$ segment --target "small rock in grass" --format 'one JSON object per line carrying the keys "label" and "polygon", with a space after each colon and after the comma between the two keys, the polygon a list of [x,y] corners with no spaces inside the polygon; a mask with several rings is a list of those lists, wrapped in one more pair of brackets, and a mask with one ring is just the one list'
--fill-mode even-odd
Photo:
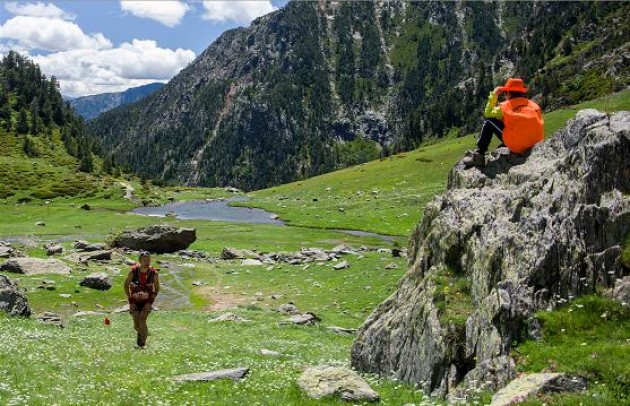
{"label": "small rock in grass", "polygon": [[260,352],[261,355],[272,356],[278,356],[282,354],[276,351],[265,349],[261,349]]}
{"label": "small rock in grass", "polygon": [[389,270],[393,269],[397,269],[398,268],[397,264],[393,263],[391,263],[387,265],[386,264],[385,269]]}
{"label": "small rock in grass", "polygon": [[39,221],[34,224],[37,226],[44,226],[46,225],[45,222],[41,221]]}
{"label": "small rock in grass", "polygon": [[307,312],[306,313],[294,315],[285,321],[298,325],[306,325],[310,326],[318,324],[322,320],[314,314],[315,313]]}
{"label": "small rock in grass", "polygon": [[330,326],[332,327],[327,327],[327,330],[331,331],[340,335],[356,335],[357,329],[350,328],[346,328],[334,326]]}
{"label": "small rock in grass", "polygon": [[223,322],[234,322],[238,323],[245,322],[251,322],[251,320],[242,317],[233,313],[228,312],[221,315],[213,319],[212,319],[208,321],[212,323]]}
{"label": "small rock in grass", "polygon": [[335,270],[339,270],[347,268],[350,268],[350,266],[348,262],[347,261],[343,261],[339,263],[333,266],[333,267]]}
{"label": "small rock in grass", "polygon": [[80,282],[80,286],[84,286],[90,288],[98,290],[109,290],[112,286],[112,278],[105,273],[94,273],[87,276]]}
{"label": "small rock in grass", "polygon": [[210,381],[220,379],[225,379],[240,380],[244,378],[249,372],[249,368],[239,368],[235,369],[231,369],[214,371],[197,373],[176,376],[172,378],[175,381]]}
{"label": "small rock in grass", "polygon": [[310,397],[316,399],[321,399],[330,396],[339,396],[346,401],[360,402],[364,401],[373,402],[379,401],[379,395],[355,372],[346,368],[338,367],[320,367],[316,368],[309,368],[298,378],[297,385]]}
{"label": "small rock in grass", "polygon": [[289,314],[296,314],[299,312],[297,308],[294,304],[290,303],[286,304],[284,304],[279,307],[278,310],[280,313]]}

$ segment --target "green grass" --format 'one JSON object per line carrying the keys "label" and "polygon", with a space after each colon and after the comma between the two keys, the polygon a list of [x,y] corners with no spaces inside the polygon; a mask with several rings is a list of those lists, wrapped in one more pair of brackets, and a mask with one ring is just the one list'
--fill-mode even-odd
{"label": "green grass", "polygon": [[555,312],[539,312],[538,317],[542,323],[543,340],[539,341],[528,341],[518,346],[513,353],[517,360],[517,366],[520,371],[527,372],[557,371],[580,376],[587,378],[589,385],[587,393],[554,395],[532,400],[524,404],[585,405],[618,405],[630,403],[630,358],[630,308],[621,304],[600,296],[587,296],[578,299]]}
{"label": "green grass", "polygon": [[[150,317],[152,333],[147,351],[134,350],[130,315],[112,314],[112,327],[103,326],[101,317],[70,319],[67,330],[0,315],[0,404],[223,404],[274,405],[343,404],[337,400],[310,401],[296,388],[295,379],[309,364],[348,364],[352,337],[338,336],[326,330],[326,326],[358,327],[378,304],[393,292],[405,269],[405,260],[371,250],[358,256],[346,256],[352,267],[335,271],[330,263],[295,266],[288,265],[245,267],[238,261],[186,261],[173,254],[154,256],[164,286],[157,305],[162,309]],[[120,231],[158,223],[197,228],[198,239],[191,247],[217,257],[225,246],[263,251],[296,251],[303,247],[331,248],[339,243],[385,249],[402,243],[421,217],[424,205],[445,188],[448,171],[464,151],[474,145],[472,137],[449,139],[408,152],[311,179],[252,193],[248,204],[278,213],[293,226],[235,224],[197,220],[158,219],[128,214],[136,204],[124,199],[124,181],[131,184],[138,200],[154,203],[222,198],[234,195],[224,190],[180,187],[160,188],[135,180],[77,174],[75,164],[60,152],[28,159],[19,154],[19,141],[0,132],[0,145],[7,148],[0,158],[0,193],[8,197],[0,201],[0,240],[9,240],[33,257],[45,257],[41,245],[46,241],[58,241],[68,250],[75,238],[101,243]],[[620,340],[629,327],[626,313],[606,302],[613,322],[603,322],[596,299],[588,299],[595,303],[589,317],[572,322],[578,311],[541,314],[546,329],[543,343],[524,343],[518,347],[523,371],[541,370],[551,358],[559,370],[584,371],[605,384],[605,389],[590,389],[588,396],[601,392],[604,399],[617,399],[627,383],[627,370],[614,365],[613,359],[629,358]],[[109,264],[72,265],[73,275],[10,276],[24,289],[35,312],[52,311],[68,316],[82,310],[112,311],[125,303],[121,285],[128,268],[119,255]],[[467,281],[448,273],[437,281],[442,320],[460,325],[470,311]],[[241,383],[175,384],[168,379],[171,375],[245,365],[252,369],[251,375]],[[411,386],[367,376],[386,404],[420,403],[423,397]],[[323,319],[321,327],[299,328],[281,324],[283,317],[273,310],[291,300],[301,310],[314,312]],[[78,286],[84,274],[101,270],[113,275],[114,287],[105,293]],[[220,307],[235,306],[233,311],[254,321],[246,324],[207,324]],[[625,92],[583,106],[611,110],[630,109],[630,92]],[[333,228],[361,230],[399,236],[391,243],[375,237],[361,237],[335,232]],[[546,114],[548,131],[560,127],[576,108]],[[48,203],[32,197],[36,190],[52,190],[64,186],[68,194],[50,199]],[[583,358],[581,342],[593,343],[602,358]],[[275,358],[258,354],[261,348],[279,351],[284,355]],[[43,279],[55,281],[55,290],[38,289]],[[576,334],[568,337],[552,332],[575,327]],[[572,405],[571,396],[554,399]],[[87,202],[93,208],[88,211],[78,208]],[[624,250],[625,259],[629,254],[630,240]],[[392,261],[398,268],[384,269]],[[18,203],[29,196],[31,203]]]}

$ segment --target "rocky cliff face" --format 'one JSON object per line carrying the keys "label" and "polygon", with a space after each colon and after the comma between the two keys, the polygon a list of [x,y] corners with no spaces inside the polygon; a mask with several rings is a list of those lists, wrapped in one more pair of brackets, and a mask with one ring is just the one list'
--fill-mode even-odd
{"label": "rocky cliff face", "polygon": [[450,175],[447,193],[434,199],[426,208],[424,217],[411,237],[409,249],[411,266],[395,293],[377,308],[361,328],[352,350],[352,364],[360,370],[392,375],[409,382],[418,383],[428,392],[462,398],[471,388],[498,389],[514,376],[514,365],[509,355],[512,343],[537,332],[537,324],[532,314],[538,310],[552,308],[581,294],[595,292],[596,287],[610,287],[616,279],[630,273],[620,262],[621,244],[630,231],[630,112],[622,112],[609,116],[594,110],[583,110],[552,138],[534,147],[529,158],[518,158],[505,152],[495,154],[483,170],[455,167]]}
{"label": "rocky cliff face", "polygon": [[140,103],[106,113],[90,124],[90,128],[121,165],[152,178],[204,186],[232,185],[247,189],[261,188],[319,174],[395,151],[413,148],[425,137],[439,137],[451,131],[472,132],[488,91],[511,75],[524,75],[540,102],[570,103],[624,88],[628,83],[628,44],[630,9],[627,3],[531,2],[364,2],[298,1],[253,22],[251,26],[228,31],[160,91]]}

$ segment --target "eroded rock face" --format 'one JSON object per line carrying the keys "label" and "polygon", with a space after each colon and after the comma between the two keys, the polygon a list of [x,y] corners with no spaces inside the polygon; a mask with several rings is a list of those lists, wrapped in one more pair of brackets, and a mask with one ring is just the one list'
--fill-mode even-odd
{"label": "eroded rock face", "polygon": [[45,274],[58,274],[67,275],[71,273],[71,268],[67,266],[64,262],[54,259],[23,258],[14,258],[5,262],[0,265],[0,271],[3,271],[28,275]]}
{"label": "eroded rock face", "polygon": [[[498,389],[514,378],[514,366],[508,355],[513,341],[526,336],[533,312],[543,308],[553,308],[560,299],[595,291],[596,285],[609,287],[626,272],[620,263],[620,244],[630,230],[630,112],[620,112],[609,117],[595,110],[583,110],[552,138],[534,147],[527,159],[496,152],[482,171],[476,168],[465,170],[460,163],[451,171],[447,193],[434,199],[427,207],[423,219],[410,238],[409,253],[410,270],[400,282],[398,290],[377,308],[360,329],[352,349],[352,365],[360,370],[392,375],[402,380],[419,384],[428,392],[462,398],[467,388]],[[446,272],[469,283],[469,292],[457,299],[463,302],[465,324],[449,317],[440,301],[443,296],[443,280],[438,277]]]}
{"label": "eroded rock face", "polygon": [[196,230],[187,228],[178,228],[170,226],[159,225],[142,228],[136,231],[122,233],[116,237],[112,243],[112,247],[121,247],[136,250],[144,250],[156,253],[171,253],[187,249],[196,239]]}
{"label": "eroded rock face", "polygon": [[0,310],[14,316],[23,316],[27,317],[31,315],[31,310],[28,304],[26,296],[19,290],[18,286],[5,275],[0,275]]}

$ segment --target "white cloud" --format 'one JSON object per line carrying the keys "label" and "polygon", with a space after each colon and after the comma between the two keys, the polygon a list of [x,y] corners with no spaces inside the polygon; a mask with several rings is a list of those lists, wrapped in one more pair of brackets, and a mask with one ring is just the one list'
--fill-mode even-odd
{"label": "white cloud", "polygon": [[84,33],[80,27],[75,23],[57,18],[26,16],[17,16],[8,20],[0,26],[0,39],[7,39],[11,40],[17,44],[19,48],[30,50],[35,49],[54,52],[76,49],[103,49],[112,47],[112,43],[100,33],[90,34]]}
{"label": "white cloud", "polygon": [[41,17],[57,18],[67,20],[74,20],[75,16],[66,12],[55,5],[51,3],[47,4],[39,1],[36,3],[25,3],[21,4],[17,2],[8,2],[5,4],[5,8],[9,13],[20,16]]}
{"label": "white cloud", "polygon": [[31,57],[41,66],[44,73],[50,76],[54,75],[59,79],[62,93],[71,96],[78,96],[108,92],[115,92],[124,90],[128,88],[158,81],[164,82],[170,79],[195,59],[195,53],[190,50],[179,49],[175,50],[160,48],[155,41],[134,39],[131,43],[123,43],[119,47],[101,50],[91,49],[81,49]]}
{"label": "white cloud", "polygon": [[166,26],[173,27],[179,24],[184,16],[191,8],[185,2],[168,0],[152,1],[141,0],[143,1],[120,1],[121,9],[137,17],[151,19],[157,21]]}
{"label": "white cloud", "polygon": [[225,21],[230,20],[242,23],[249,23],[256,18],[277,10],[272,4],[270,0],[236,0],[232,1],[222,0],[214,1],[203,1],[205,12],[202,18],[212,21]]}

